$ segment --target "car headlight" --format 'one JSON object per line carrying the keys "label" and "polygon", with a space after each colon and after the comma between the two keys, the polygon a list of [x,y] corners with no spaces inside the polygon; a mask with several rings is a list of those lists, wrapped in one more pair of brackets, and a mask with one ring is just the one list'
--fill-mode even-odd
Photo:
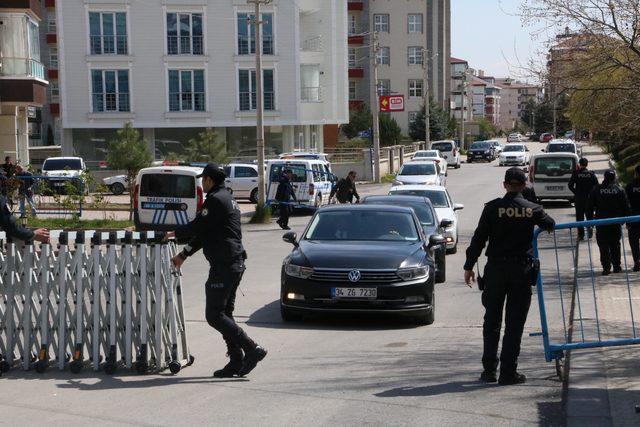
{"label": "car headlight", "polygon": [[309,278],[313,273],[313,268],[300,266],[293,264],[287,264],[285,267],[285,273],[289,276],[298,278],[305,279]]}
{"label": "car headlight", "polygon": [[405,281],[415,280],[418,279],[427,278],[429,274],[429,268],[425,266],[421,267],[405,268],[397,270],[397,275]]}
{"label": "car headlight", "polygon": [[394,179],[392,183],[394,185],[404,185],[404,182]]}

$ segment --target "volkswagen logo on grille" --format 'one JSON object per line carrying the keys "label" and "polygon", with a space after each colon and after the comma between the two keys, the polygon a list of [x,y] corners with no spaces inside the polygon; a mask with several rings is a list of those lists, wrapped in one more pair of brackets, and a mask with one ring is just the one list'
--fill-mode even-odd
{"label": "volkswagen logo on grille", "polygon": [[348,273],[348,279],[352,282],[356,282],[360,281],[361,277],[361,272],[357,270],[353,270]]}

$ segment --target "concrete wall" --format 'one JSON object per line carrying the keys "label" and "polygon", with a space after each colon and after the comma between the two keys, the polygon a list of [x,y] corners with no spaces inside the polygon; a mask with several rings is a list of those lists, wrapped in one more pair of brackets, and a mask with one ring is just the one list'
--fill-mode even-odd
{"label": "concrete wall", "polygon": [[[419,149],[423,149],[424,143],[416,143],[410,146],[397,146],[381,148],[380,157],[380,169],[381,177],[390,174],[394,174],[399,170],[403,163],[410,160],[414,152]],[[359,181],[373,181],[371,153],[368,149],[363,149],[363,160],[359,162],[337,163],[332,163],[332,170],[339,178],[346,176],[349,171],[356,171]]]}

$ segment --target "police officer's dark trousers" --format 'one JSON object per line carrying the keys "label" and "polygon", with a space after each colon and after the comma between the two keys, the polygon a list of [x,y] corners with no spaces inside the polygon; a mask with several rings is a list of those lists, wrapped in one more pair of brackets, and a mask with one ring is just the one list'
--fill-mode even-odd
{"label": "police officer's dark trousers", "polygon": [[632,258],[633,256],[634,264],[640,262],[640,223],[632,223],[629,227],[628,232],[629,242],[632,253]]}
{"label": "police officer's dark trousers", "polygon": [[279,218],[277,222],[282,226],[284,227],[288,227],[289,219],[292,209],[291,205],[290,205],[286,202],[281,202],[279,205]]}
{"label": "police officer's dark trousers", "polygon": [[522,334],[530,306],[532,292],[527,275],[528,269],[528,264],[526,260],[512,259],[490,259],[485,268],[485,289],[482,294],[482,303],[486,310],[483,327],[484,351],[482,360],[485,371],[495,371],[498,365],[498,359],[497,355],[504,309],[506,300],[505,328],[500,359],[500,369],[501,375],[511,375],[515,373],[517,368],[517,361],[520,351]]}
{"label": "police officer's dark trousers", "polygon": [[612,267],[617,268],[621,267],[621,243],[622,231],[620,225],[610,225],[604,226],[596,227],[596,240],[599,248],[601,265],[605,271],[609,271]]}
{"label": "police officer's dark trousers", "polygon": [[229,356],[233,358],[242,358],[241,349],[245,352],[255,349],[256,343],[250,339],[247,335],[235,322],[233,318],[233,314],[237,289],[240,283],[244,270],[244,266],[239,262],[235,266],[223,268],[217,267],[212,267],[206,285],[206,319],[210,326],[211,326],[221,333],[227,345]]}
{"label": "police officer's dark trousers", "polygon": [[[575,203],[576,221],[580,222],[585,220],[589,220],[593,219],[592,213],[588,212],[586,208],[587,201],[587,197],[575,197]],[[581,239],[584,235],[584,228],[580,227],[578,230],[578,235]],[[592,234],[592,228],[588,227],[589,238]]]}

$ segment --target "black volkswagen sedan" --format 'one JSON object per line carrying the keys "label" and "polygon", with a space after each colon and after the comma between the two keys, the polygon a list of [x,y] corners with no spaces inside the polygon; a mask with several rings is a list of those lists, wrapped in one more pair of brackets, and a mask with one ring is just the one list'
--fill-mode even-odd
{"label": "black volkswagen sedan", "polygon": [[[422,226],[427,240],[433,235],[445,235],[445,228],[451,225],[451,220],[445,220],[441,223],[437,223],[437,214],[429,198],[421,196],[383,195],[378,196],[368,196],[363,199],[362,203],[367,204],[380,204],[396,206],[406,206],[412,208],[416,214]],[[446,279],[446,243],[432,247],[432,256],[435,262],[435,283],[443,283]]]}
{"label": "black volkswagen sedan", "polygon": [[484,160],[490,162],[495,159],[495,152],[493,147],[490,142],[484,141],[475,141],[470,147],[467,153],[467,162],[470,163],[474,161],[480,160]]}
{"label": "black volkswagen sedan", "polygon": [[300,239],[292,232],[286,233],[282,238],[295,246],[292,252],[285,258],[282,268],[281,293],[281,314],[284,321],[298,320],[304,313],[341,312],[388,312],[412,316],[419,324],[431,324],[434,320],[435,299],[434,294],[435,269],[433,260],[430,255],[431,247],[442,244],[444,238],[436,234],[427,242],[421,223],[411,208],[385,205],[337,205],[323,208],[316,212]]}

